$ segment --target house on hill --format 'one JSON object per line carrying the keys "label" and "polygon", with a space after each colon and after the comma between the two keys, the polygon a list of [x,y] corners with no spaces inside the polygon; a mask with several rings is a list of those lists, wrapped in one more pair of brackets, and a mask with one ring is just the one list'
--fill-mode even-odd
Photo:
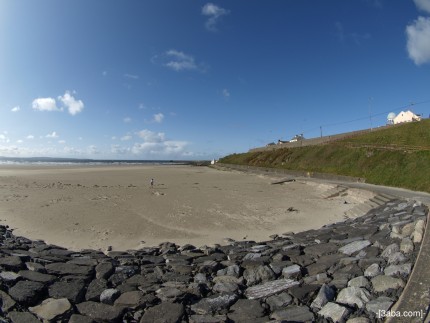
{"label": "house on hill", "polygon": [[402,111],[393,119],[393,123],[396,124],[407,122],[417,121],[421,121],[421,116],[415,114],[409,110],[407,111]]}

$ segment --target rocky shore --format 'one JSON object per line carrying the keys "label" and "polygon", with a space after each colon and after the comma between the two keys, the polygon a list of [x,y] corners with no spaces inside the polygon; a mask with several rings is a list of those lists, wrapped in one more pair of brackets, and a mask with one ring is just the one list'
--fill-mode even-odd
{"label": "rocky shore", "polygon": [[361,217],[299,233],[286,233],[264,242],[226,240],[226,245],[211,247],[180,246],[167,242],[155,247],[147,247],[137,250],[103,252],[95,250],[72,251],[53,245],[16,236],[5,226],[0,226],[0,322],[190,322],[194,323],[213,322],[331,322],[367,322],[382,321],[381,312],[389,309],[401,295],[416,260],[425,229],[428,207],[416,201],[393,200]]}

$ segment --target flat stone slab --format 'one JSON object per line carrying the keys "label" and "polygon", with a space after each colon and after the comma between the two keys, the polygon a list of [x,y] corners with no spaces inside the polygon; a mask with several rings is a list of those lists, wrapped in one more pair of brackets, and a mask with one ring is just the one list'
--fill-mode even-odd
{"label": "flat stone slab", "polygon": [[401,288],[405,286],[405,284],[401,279],[388,276],[384,275],[381,275],[374,277],[371,281],[373,288],[376,292],[384,292],[390,289],[396,289]]}
{"label": "flat stone slab", "polygon": [[146,310],[140,321],[141,323],[154,322],[163,322],[170,323],[181,322],[183,316],[185,312],[183,304],[166,302],[162,303]]}
{"label": "flat stone slab", "polygon": [[258,299],[263,297],[267,297],[279,293],[299,284],[299,282],[294,280],[288,279],[280,279],[278,280],[272,281],[262,284],[250,287],[245,291],[245,296],[249,299]]}
{"label": "flat stone slab", "polygon": [[86,302],[75,305],[80,313],[89,317],[97,321],[116,321],[120,319],[123,312],[125,308],[121,307],[113,306],[95,302],[90,301]]}
{"label": "flat stone slab", "polygon": [[364,288],[354,287],[349,287],[342,289],[339,293],[335,301],[339,303],[352,306],[356,306],[359,308],[363,308],[367,302],[369,302],[371,297],[370,293],[365,289]]}
{"label": "flat stone slab", "polygon": [[25,281],[18,281],[9,291],[9,295],[16,301],[24,304],[33,305],[39,299],[41,295],[40,295],[44,288],[44,284],[39,282]]}
{"label": "flat stone slab", "polygon": [[371,245],[371,242],[368,240],[358,240],[360,241],[355,241],[348,244],[338,249],[338,251],[344,254],[351,255],[354,253],[359,251]]}
{"label": "flat stone slab", "polygon": [[337,322],[343,322],[350,312],[351,311],[347,308],[338,304],[332,302],[328,302],[318,313],[318,314],[326,318],[330,318],[332,321]]}
{"label": "flat stone slab", "polygon": [[281,321],[294,322],[310,322],[314,321],[314,315],[307,306],[297,306],[293,305],[295,306],[289,306],[283,310],[277,311],[271,314],[270,318]]}
{"label": "flat stone slab", "polygon": [[57,319],[61,316],[68,312],[72,307],[71,303],[65,298],[57,299],[49,298],[45,300],[39,305],[34,307],[29,307],[29,311],[31,312],[43,320],[53,320]]}
{"label": "flat stone slab", "polygon": [[53,264],[48,264],[44,267],[48,270],[47,271],[55,274],[66,275],[89,275],[93,272],[93,267],[77,265],[76,264],[60,263],[51,263]]}

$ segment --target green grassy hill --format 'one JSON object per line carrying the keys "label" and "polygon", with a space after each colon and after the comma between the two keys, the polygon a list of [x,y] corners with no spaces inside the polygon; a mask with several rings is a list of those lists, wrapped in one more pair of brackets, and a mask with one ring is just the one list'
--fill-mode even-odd
{"label": "green grassy hill", "polygon": [[404,124],[360,135],[324,145],[295,148],[276,149],[262,152],[252,152],[229,155],[219,160],[223,163],[249,165],[254,166],[282,168],[291,170],[309,171],[366,178],[366,183],[407,188],[414,190],[430,192],[430,119],[419,122]]}

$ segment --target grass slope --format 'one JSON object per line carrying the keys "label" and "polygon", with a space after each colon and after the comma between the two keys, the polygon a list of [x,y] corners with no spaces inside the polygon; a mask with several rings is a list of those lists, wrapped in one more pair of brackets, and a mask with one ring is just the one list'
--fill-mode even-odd
{"label": "grass slope", "polygon": [[368,183],[406,188],[414,190],[430,192],[430,120],[426,119],[420,122],[404,124],[338,141],[334,143],[324,145],[295,148],[276,149],[269,151],[237,154],[229,155],[219,160],[223,163],[238,164],[266,167],[274,167],[292,170],[310,171],[365,178]]}

